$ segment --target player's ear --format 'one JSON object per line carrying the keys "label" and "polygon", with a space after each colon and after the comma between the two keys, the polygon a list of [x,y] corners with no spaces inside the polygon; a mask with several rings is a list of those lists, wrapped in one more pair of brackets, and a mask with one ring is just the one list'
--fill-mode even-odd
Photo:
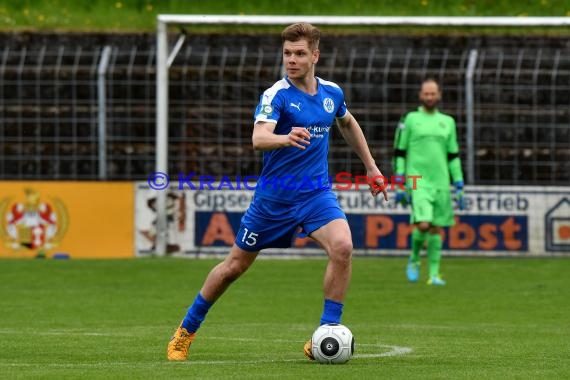
{"label": "player's ear", "polygon": [[319,49],[315,49],[313,52],[313,64],[316,64],[318,62],[320,55],[320,51]]}

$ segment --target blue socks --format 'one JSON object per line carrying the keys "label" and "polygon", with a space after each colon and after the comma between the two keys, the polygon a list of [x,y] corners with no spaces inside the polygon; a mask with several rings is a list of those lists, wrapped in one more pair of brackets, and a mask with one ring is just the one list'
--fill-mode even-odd
{"label": "blue socks", "polygon": [[333,323],[340,324],[341,316],[342,314],[343,304],[329,299],[325,299],[324,304],[324,308],[320,323],[321,325],[326,324]]}
{"label": "blue socks", "polygon": [[[201,294],[198,293],[193,303],[188,310],[186,315],[182,323],[182,327],[186,329],[188,332],[193,333],[197,331],[204,320],[212,304],[203,298]],[[320,323],[322,325],[332,323],[340,324],[343,306],[343,304],[329,299],[325,299],[324,304],[324,308]]]}
{"label": "blue socks", "polygon": [[212,304],[203,298],[199,292],[192,305],[188,310],[186,315],[183,321],[182,320],[182,325],[188,332],[193,333],[197,331],[204,319]]}

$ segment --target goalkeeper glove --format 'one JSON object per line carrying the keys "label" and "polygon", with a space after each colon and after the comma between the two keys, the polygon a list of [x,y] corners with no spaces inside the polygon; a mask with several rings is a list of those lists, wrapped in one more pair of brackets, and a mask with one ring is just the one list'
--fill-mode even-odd
{"label": "goalkeeper glove", "polygon": [[463,210],[465,209],[464,190],[463,191],[464,186],[464,182],[462,181],[456,181],[454,184],[455,188],[454,195],[454,199],[459,210]]}
{"label": "goalkeeper glove", "polygon": [[405,177],[403,174],[399,174],[393,177],[393,182],[397,185],[396,196],[395,200],[396,204],[400,203],[402,206],[406,207],[411,204],[411,197],[408,191],[406,190],[402,190],[400,186],[398,186],[405,183]]}

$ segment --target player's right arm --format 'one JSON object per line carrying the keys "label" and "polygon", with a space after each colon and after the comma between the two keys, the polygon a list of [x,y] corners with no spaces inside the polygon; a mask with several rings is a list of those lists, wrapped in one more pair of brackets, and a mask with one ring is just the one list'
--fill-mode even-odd
{"label": "player's right arm", "polygon": [[253,149],[259,151],[266,151],[291,146],[304,150],[306,146],[310,144],[310,133],[306,128],[298,127],[293,127],[287,135],[274,134],[276,124],[272,122],[267,122],[259,121],[254,124],[254,129],[252,137]]}
{"label": "player's right arm", "polygon": [[279,92],[281,85],[278,81],[274,86],[263,93],[257,106],[254,115],[254,128],[252,138],[252,142],[254,150],[259,151],[267,151],[292,146],[302,150],[309,144],[310,133],[306,128],[292,127],[288,134],[276,133],[274,132],[281,117],[284,104],[288,104],[283,94]]}
{"label": "player's right arm", "polygon": [[402,117],[395,132],[394,147],[393,173],[397,175],[405,175],[406,171],[406,159],[408,146],[409,136],[409,128],[406,128],[406,117]]}
{"label": "player's right arm", "polygon": [[402,117],[399,122],[395,133],[394,144],[394,156],[392,161],[393,167],[393,173],[395,176],[392,180],[396,185],[396,192],[395,201],[405,206],[411,203],[411,197],[409,192],[404,187],[406,180],[405,176],[406,174],[406,162],[409,137],[409,128],[406,128],[406,117]]}

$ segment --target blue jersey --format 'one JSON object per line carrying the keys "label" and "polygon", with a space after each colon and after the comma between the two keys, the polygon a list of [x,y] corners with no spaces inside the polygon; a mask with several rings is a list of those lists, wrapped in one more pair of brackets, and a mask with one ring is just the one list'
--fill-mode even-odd
{"label": "blue jersey", "polygon": [[254,115],[255,122],[262,121],[276,124],[274,134],[286,135],[295,127],[305,127],[311,134],[310,144],[303,150],[293,147],[286,147],[263,152],[263,168],[255,192],[256,197],[282,202],[301,201],[307,199],[317,192],[330,189],[331,185],[328,172],[328,157],[330,129],[334,124],[335,118],[346,117],[347,111],[343,92],[337,84],[322,79],[317,77],[317,93],[313,95],[308,94],[295,87],[288,78],[284,77],[263,93]]}

